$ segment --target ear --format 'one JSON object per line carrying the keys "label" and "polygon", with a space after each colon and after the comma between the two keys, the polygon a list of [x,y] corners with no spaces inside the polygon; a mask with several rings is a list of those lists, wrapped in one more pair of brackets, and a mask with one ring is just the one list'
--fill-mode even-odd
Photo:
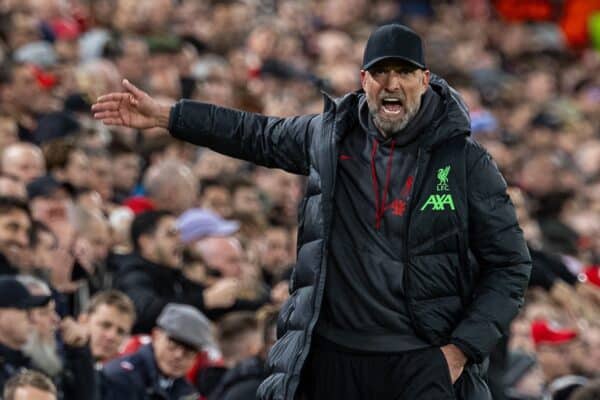
{"label": "ear", "polygon": [[426,88],[428,86],[430,82],[431,76],[430,69],[429,71],[428,69],[423,71],[423,83]]}
{"label": "ear", "polygon": [[366,79],[367,71],[361,69],[360,71],[360,75],[361,85],[364,91],[365,87],[365,83]]}

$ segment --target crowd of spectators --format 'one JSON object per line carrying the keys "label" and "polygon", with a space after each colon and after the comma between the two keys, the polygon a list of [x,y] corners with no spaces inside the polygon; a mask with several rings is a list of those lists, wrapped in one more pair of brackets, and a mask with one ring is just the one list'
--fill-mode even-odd
{"label": "crowd of spectators", "polygon": [[275,339],[277,310],[286,299],[295,257],[296,215],[304,180],[281,171],[261,168],[177,141],[160,129],[141,131],[103,126],[94,121],[88,108],[99,95],[119,90],[122,77],[164,100],[188,98],[281,117],[322,111],[322,90],[335,96],[358,89],[363,44],[374,26],[391,20],[405,22],[425,38],[427,67],[457,88],[470,108],[472,135],[490,151],[505,176],[533,257],[533,272],[525,306],[512,325],[511,332],[492,357],[490,376],[495,399],[597,399],[599,395],[600,349],[600,50],[585,42],[573,42],[557,18],[571,1],[538,1],[556,9],[548,15],[509,15],[511,1],[271,0],[0,0],[0,397],[6,399],[251,399],[266,373],[264,359]]}

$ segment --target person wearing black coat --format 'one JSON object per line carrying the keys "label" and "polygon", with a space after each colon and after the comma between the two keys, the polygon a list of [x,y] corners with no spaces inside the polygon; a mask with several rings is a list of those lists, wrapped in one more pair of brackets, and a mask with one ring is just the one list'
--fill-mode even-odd
{"label": "person wearing black coat", "polygon": [[149,211],[139,215],[134,219],[131,229],[135,251],[133,255],[126,259],[114,278],[114,287],[123,292],[132,300],[135,306],[137,318],[132,333],[149,333],[155,325],[156,319],[167,303],[172,302],[188,304],[194,306],[200,310],[204,309],[203,292],[203,287],[185,278],[182,273],[180,267],[182,254],[174,216],[165,211]]}
{"label": "person wearing black coat", "polygon": [[225,373],[221,379],[220,383],[210,395],[208,400],[255,400],[256,394],[258,388],[262,382],[268,375],[268,369],[265,360],[261,357],[257,356],[243,360]]}
{"label": "person wearing black coat", "polygon": [[102,391],[101,400],[169,400],[196,399],[193,387],[182,377],[172,379],[161,375],[155,359],[155,354],[151,344],[142,347],[135,353],[109,362],[103,369],[101,373]]}
{"label": "person wearing black coat", "polygon": [[105,123],[140,128],[163,126],[175,137],[238,158],[309,177],[305,196],[299,207],[298,260],[290,281],[291,296],[282,307],[277,341],[268,358],[269,375],[257,391],[261,400],[291,400],[302,394],[310,399],[411,398],[492,399],[485,378],[489,355],[522,306],[532,262],[503,179],[487,151],[470,138],[469,112],[457,92],[425,68],[420,37],[408,28],[395,24],[379,27],[368,39],[361,71],[362,89],[335,100],[326,96],[322,114],[283,118],[269,117],[186,100],[170,105],[161,104],[125,80],[126,92],[103,95],[93,107],[94,116]]}

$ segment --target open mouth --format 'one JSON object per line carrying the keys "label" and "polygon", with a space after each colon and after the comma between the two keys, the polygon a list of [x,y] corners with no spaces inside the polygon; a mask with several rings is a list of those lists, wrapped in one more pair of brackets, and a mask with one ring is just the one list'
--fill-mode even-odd
{"label": "open mouth", "polygon": [[397,98],[393,98],[389,97],[391,98],[384,98],[381,102],[383,110],[387,113],[397,114],[401,112],[403,108],[403,104],[401,99]]}

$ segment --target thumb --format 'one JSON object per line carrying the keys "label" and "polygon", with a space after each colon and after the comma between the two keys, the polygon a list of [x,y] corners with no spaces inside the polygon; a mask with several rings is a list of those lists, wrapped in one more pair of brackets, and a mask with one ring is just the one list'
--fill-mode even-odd
{"label": "thumb", "polygon": [[145,93],[126,79],[123,79],[122,84],[125,89],[129,92],[133,94],[136,100],[137,100],[141,99],[144,95]]}

